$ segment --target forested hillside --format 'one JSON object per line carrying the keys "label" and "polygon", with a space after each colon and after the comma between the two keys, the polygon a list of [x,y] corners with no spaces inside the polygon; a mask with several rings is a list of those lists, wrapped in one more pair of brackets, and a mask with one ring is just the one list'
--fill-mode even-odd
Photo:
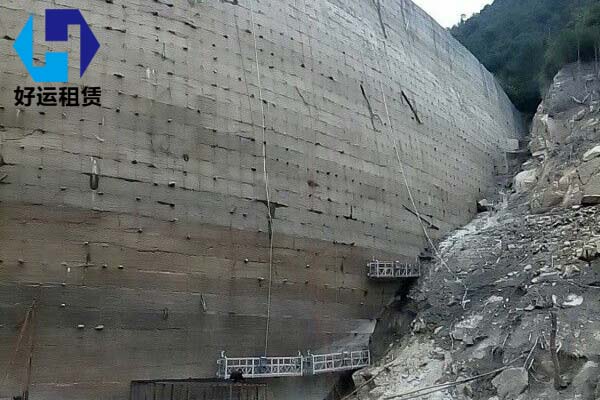
{"label": "forested hillside", "polygon": [[600,0],[495,0],[493,4],[487,6],[478,14],[460,23],[451,29],[452,34],[476,56],[499,80],[517,107],[524,113],[533,114],[539,104],[544,88],[563,65],[580,59],[587,61],[597,59],[600,45]]}

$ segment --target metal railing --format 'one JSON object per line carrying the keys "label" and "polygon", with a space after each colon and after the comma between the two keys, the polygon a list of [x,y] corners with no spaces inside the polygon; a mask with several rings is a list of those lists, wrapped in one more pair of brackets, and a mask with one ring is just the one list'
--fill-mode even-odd
{"label": "metal railing", "polygon": [[370,365],[370,350],[361,350],[359,351],[345,352],[316,355],[311,355],[312,368],[313,374],[317,374],[363,368]]}
{"label": "metal railing", "polygon": [[368,278],[375,279],[390,279],[413,278],[420,277],[421,273],[420,269],[420,265],[416,264],[416,265],[405,263],[400,263],[399,261],[391,262],[386,262],[375,260],[368,263],[367,266],[368,270],[367,274]]}
{"label": "metal railing", "polygon": [[230,377],[232,373],[241,373],[244,378],[262,378],[283,377],[304,376],[304,365],[305,361],[302,355],[295,357],[260,357],[238,358],[227,358],[223,352],[218,362],[218,369],[217,376],[226,379]]}
{"label": "metal railing", "polygon": [[321,374],[362,368],[370,365],[370,350],[359,350],[357,351],[348,351],[336,353],[320,354],[304,356],[300,354],[295,357],[262,357],[228,358],[223,351],[221,357],[217,362],[218,366],[217,377],[228,380],[234,374],[240,374],[244,378],[261,378],[294,377]]}

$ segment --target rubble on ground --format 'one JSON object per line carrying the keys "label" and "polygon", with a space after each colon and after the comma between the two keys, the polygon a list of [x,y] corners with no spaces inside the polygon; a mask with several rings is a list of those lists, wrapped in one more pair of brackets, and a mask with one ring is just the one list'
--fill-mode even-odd
{"label": "rubble on ground", "polygon": [[[355,373],[356,385],[372,380],[358,391],[356,398],[373,400],[418,398],[425,399],[542,400],[557,399],[600,400],[599,366],[600,362],[600,152],[600,134],[596,134],[596,124],[600,129],[600,81],[584,65],[579,76],[572,66],[561,72],[534,121],[531,149],[534,157],[515,181],[514,192],[507,206],[479,214],[476,219],[441,242],[438,247],[443,260],[436,258],[426,265],[425,274],[396,311],[401,314],[408,301],[412,310],[416,310],[412,332],[393,345],[378,366]],[[557,316],[556,355],[554,361],[550,350],[552,339],[551,312]],[[559,378],[556,377],[555,361],[559,365]],[[587,99],[576,103],[570,97]]]}
{"label": "rubble on ground", "polygon": [[[512,368],[526,368],[529,378],[523,394],[519,387],[505,389],[500,378],[507,372],[465,385],[448,389],[433,397],[424,395],[423,399],[517,399],[521,400],[574,398],[582,389],[575,383],[587,363],[600,361],[600,258],[582,256],[582,251],[600,238],[600,207],[557,208],[542,214],[531,214],[524,204],[499,211],[483,213],[473,222],[444,241],[439,246],[446,263],[432,262],[419,285],[412,290],[410,297],[420,311],[415,319],[420,327],[391,349],[385,361],[397,360],[389,372],[381,373],[364,398],[381,399],[434,384],[464,379],[508,366]],[[572,382],[560,393],[553,389],[553,369],[549,352],[551,324],[549,314],[552,310],[558,314],[559,357],[565,381]],[[437,367],[434,375],[414,363],[428,366],[430,362]],[[416,356],[415,346],[421,346],[424,356]],[[588,386],[598,387],[596,382],[587,382]],[[575,397],[593,400],[597,397]],[[523,387],[524,377],[518,384]]]}

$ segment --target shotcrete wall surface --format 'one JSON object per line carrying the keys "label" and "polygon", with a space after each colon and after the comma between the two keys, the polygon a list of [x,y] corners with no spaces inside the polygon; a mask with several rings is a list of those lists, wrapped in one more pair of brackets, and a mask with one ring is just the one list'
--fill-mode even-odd
{"label": "shotcrete wall surface", "polygon": [[[31,400],[126,399],[131,380],[213,378],[221,349],[231,356],[259,356],[268,348],[268,355],[296,355],[298,350],[329,351],[345,346],[366,346],[377,315],[398,285],[369,283],[364,264],[372,258],[411,261],[426,245],[393,150],[396,143],[419,210],[436,229],[429,230],[434,239],[473,217],[476,201],[493,189],[493,174],[503,165],[504,153],[522,132],[519,116],[492,76],[441,27],[409,0],[368,1],[364,0],[136,0],[3,0],[0,5],[0,379],[0,397],[15,395],[24,384],[29,351],[32,347]],[[46,50],[65,49],[70,53],[70,86],[101,86],[103,107],[15,107],[14,89],[34,85],[12,47],[30,13],[35,15],[35,54],[43,64]],[[46,8],[80,8],[102,46],[83,77],[79,78],[79,29],[70,29],[71,41],[49,47],[42,30]],[[269,384],[274,398],[321,398],[332,377],[276,381]],[[99,186],[95,191],[89,186],[94,162],[98,166]],[[35,299],[35,313],[25,318]],[[274,251],[270,264],[270,232]]]}

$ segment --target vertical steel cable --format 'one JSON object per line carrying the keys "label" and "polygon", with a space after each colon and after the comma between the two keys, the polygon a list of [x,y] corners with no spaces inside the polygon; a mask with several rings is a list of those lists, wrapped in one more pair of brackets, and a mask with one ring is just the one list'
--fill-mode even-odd
{"label": "vertical steel cable", "polygon": [[250,7],[252,30],[254,43],[255,57],[257,72],[257,81],[258,85],[262,119],[262,144],[263,170],[267,205],[267,209],[269,224],[269,278],[267,304],[267,316],[265,334],[265,349],[264,353],[266,358],[268,351],[268,345],[270,324],[271,304],[272,280],[273,258],[273,219],[270,198],[269,182],[267,168],[266,137],[266,117],[264,107],[264,102],[262,92],[262,87],[256,35],[256,27],[254,19],[254,11],[251,0]]}

